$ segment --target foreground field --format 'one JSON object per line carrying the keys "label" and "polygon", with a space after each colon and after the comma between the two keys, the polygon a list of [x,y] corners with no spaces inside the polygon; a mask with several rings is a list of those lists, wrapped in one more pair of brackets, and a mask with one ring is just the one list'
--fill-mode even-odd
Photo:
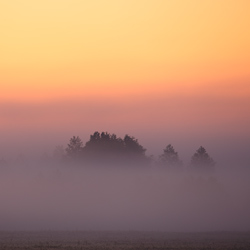
{"label": "foreground field", "polygon": [[125,249],[193,249],[224,249],[243,249],[250,250],[250,232],[224,232],[202,233],[174,233],[152,232],[72,232],[51,232],[47,231],[45,232],[0,232],[0,249],[3,250],[17,249],[24,250],[34,249],[38,250],[61,249],[87,249]]}

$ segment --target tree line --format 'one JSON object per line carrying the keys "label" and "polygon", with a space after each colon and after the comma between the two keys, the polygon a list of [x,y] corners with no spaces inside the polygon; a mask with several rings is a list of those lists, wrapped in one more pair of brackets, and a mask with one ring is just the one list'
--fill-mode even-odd
{"label": "tree line", "polygon": [[[170,169],[180,169],[183,167],[183,163],[179,156],[178,152],[175,151],[174,147],[170,144],[165,147],[162,154],[156,159],[145,155],[146,150],[138,141],[135,137],[127,135],[122,138],[118,137],[114,134],[111,134],[107,132],[94,132],[90,137],[88,141],[84,144],[79,136],[73,136],[70,140],[65,150],[61,145],[57,147],[54,153],[56,157],[69,161],[84,162],[98,164],[111,164],[150,165],[155,164],[163,168]],[[213,170],[216,162],[211,158],[204,147],[200,146],[193,155],[188,166],[192,169],[199,170]]]}

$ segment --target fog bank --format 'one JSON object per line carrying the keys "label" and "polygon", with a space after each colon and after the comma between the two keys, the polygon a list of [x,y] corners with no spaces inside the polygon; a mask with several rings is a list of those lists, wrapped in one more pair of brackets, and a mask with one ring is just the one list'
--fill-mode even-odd
{"label": "fog bank", "polygon": [[212,174],[192,173],[185,171],[175,172],[175,173],[155,168],[143,168],[122,170],[118,168],[99,167],[93,166],[87,168],[81,166],[54,164],[40,164],[36,166],[32,165],[13,165],[1,170],[0,181],[0,192],[1,202],[0,213],[1,221],[0,230],[124,230],[163,231],[195,231],[250,230],[250,219],[249,215],[250,207],[249,190],[250,192],[249,171],[218,171]]}

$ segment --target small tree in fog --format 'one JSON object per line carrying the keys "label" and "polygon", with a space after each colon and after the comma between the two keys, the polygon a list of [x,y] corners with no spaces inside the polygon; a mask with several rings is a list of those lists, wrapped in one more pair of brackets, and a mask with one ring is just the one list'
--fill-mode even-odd
{"label": "small tree in fog", "polygon": [[191,159],[191,163],[190,164],[191,168],[199,170],[204,170],[209,171],[213,170],[215,165],[215,161],[209,156],[204,147],[201,146],[192,157]]}
{"label": "small tree in fog", "polygon": [[159,156],[159,159],[160,165],[168,167],[180,167],[182,166],[182,162],[179,158],[178,154],[175,150],[171,144],[168,144],[165,149],[163,154]]}
{"label": "small tree in fog", "polygon": [[73,136],[70,140],[70,141],[66,149],[66,152],[68,156],[73,157],[79,157],[81,154],[83,150],[83,144],[81,140],[78,136]]}

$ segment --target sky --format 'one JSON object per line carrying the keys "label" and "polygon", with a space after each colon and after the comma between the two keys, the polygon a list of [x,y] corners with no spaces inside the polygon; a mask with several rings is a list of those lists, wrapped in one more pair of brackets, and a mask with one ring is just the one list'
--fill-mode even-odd
{"label": "sky", "polygon": [[188,159],[201,144],[218,160],[222,161],[225,156],[237,160],[244,156],[244,161],[249,163],[250,129],[250,41],[249,22],[250,0],[220,0],[214,1],[186,0],[108,0],[94,0],[90,1],[72,0],[59,0],[27,1],[12,0],[0,2],[0,72],[0,156],[4,156],[10,152],[28,153],[36,147],[41,151],[49,150],[59,144],[66,145],[70,137],[78,134],[84,141],[88,140],[90,134],[96,131],[108,131],[122,137],[127,133],[136,137],[147,150],[148,154],[160,154],[164,147],[171,142],[183,159]]}

